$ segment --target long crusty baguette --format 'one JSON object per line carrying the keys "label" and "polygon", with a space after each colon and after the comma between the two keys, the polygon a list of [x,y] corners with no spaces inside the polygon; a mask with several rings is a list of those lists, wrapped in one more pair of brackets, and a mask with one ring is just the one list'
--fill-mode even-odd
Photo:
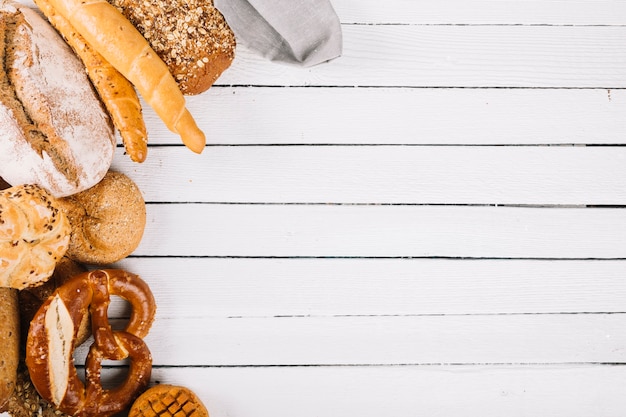
{"label": "long crusty baguette", "polygon": [[16,384],[18,363],[19,363],[19,322],[18,293],[16,289],[4,287],[0,289],[0,411],[6,411],[7,402],[13,393]]}
{"label": "long crusty baguette", "polygon": [[105,0],[50,0],[50,4],[59,14],[72,23],[74,27],[96,51],[97,51],[135,86],[140,94],[153,109],[171,131],[180,135],[183,143],[193,151],[199,154],[204,149],[206,141],[204,133],[200,130],[186,106],[185,99],[167,66],[158,56],[139,32],[119,11]]}
{"label": "long crusty baguette", "polygon": [[141,103],[131,83],[86,42],[82,36],[74,29],[71,23],[57,13],[47,0],[35,0],[34,2],[84,63],[87,73],[120,134],[126,151],[131,159],[136,162],[143,162],[147,154],[147,132],[142,113]]}

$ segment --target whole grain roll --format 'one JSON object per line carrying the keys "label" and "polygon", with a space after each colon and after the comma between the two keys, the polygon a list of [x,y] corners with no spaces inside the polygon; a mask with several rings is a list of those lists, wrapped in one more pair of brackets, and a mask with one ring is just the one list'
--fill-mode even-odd
{"label": "whole grain roll", "polygon": [[183,93],[187,95],[198,94],[206,91],[231,64],[234,58],[236,43],[234,34],[221,13],[213,4],[213,0],[107,0],[119,9],[147,40],[152,48],[167,65]]}
{"label": "whole grain roll", "polygon": [[144,199],[138,187],[129,177],[122,173],[109,170],[101,182],[87,190],[65,198],[59,199],[61,209],[69,219],[71,227],[69,247],[66,256],[79,262],[87,264],[102,265],[113,263],[125,258],[135,250],[139,244],[143,235],[146,221],[146,211]]}

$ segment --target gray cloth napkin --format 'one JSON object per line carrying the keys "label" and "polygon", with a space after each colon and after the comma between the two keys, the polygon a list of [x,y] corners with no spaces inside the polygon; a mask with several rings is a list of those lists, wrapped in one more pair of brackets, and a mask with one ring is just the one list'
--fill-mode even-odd
{"label": "gray cloth napkin", "polygon": [[328,0],[214,0],[214,5],[223,14],[236,37],[237,41],[269,60],[309,67],[336,58],[342,54],[342,34],[339,18]]}

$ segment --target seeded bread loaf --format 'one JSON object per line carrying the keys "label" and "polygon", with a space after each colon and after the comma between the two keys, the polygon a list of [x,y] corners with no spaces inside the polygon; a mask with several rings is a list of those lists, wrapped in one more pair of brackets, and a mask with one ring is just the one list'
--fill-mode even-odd
{"label": "seeded bread loaf", "polygon": [[206,91],[231,64],[234,58],[236,42],[235,37],[222,14],[214,6],[212,0],[107,0],[113,5],[118,8],[149,42],[152,48],[168,66],[183,93],[189,95]]}

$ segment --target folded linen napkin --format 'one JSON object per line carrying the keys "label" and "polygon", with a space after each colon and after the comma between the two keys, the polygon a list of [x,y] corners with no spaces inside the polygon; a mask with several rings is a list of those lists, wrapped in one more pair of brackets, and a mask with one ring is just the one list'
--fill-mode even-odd
{"label": "folded linen napkin", "polygon": [[327,61],[342,55],[342,33],[339,19],[329,0],[214,0],[214,4],[225,17],[229,25],[235,34],[237,41],[269,60],[307,67]]}

